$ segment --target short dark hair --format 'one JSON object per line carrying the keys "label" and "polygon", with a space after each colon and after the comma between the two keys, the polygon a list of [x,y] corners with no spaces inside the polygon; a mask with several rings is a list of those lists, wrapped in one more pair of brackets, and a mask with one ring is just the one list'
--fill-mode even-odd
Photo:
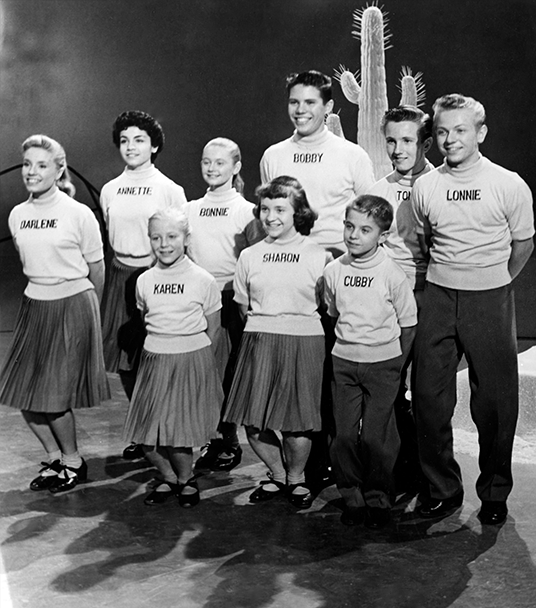
{"label": "short dark hair", "polygon": [[293,73],[287,76],[286,83],[287,94],[290,94],[291,89],[296,85],[311,86],[317,88],[319,91],[322,99],[325,104],[332,99],[332,81],[330,77],[316,70],[311,70],[298,73]]}
{"label": "short dark hair", "polygon": [[391,204],[382,197],[368,194],[358,196],[347,205],[345,215],[346,219],[350,211],[354,210],[372,216],[375,222],[383,232],[388,231],[392,225],[393,219],[393,208]]}
{"label": "short dark hair", "polygon": [[405,105],[387,110],[382,119],[381,124],[382,131],[385,135],[386,126],[388,122],[393,122],[397,123],[406,121],[413,122],[418,125],[418,131],[419,141],[422,143],[433,136],[433,122],[430,116],[421,110],[413,106]]}
{"label": "short dark hair", "polygon": [[163,148],[165,139],[163,130],[159,122],[146,112],[140,111],[126,111],[119,115],[116,119],[113,125],[113,134],[112,132],[113,142],[118,149],[120,146],[120,136],[123,131],[132,126],[138,127],[141,130],[146,131],[150,138],[152,146],[158,149],[151,156],[151,161],[154,161]]}
{"label": "short dark hair", "polygon": [[257,202],[254,211],[255,218],[259,218],[260,214],[260,206],[262,199],[267,199],[288,198],[294,210],[294,227],[301,235],[309,235],[318,215],[310,206],[305,191],[297,179],[287,176],[280,176],[267,183],[260,185],[255,192],[257,198]]}
{"label": "short dark hair", "polygon": [[468,109],[473,111],[475,118],[475,124],[478,129],[486,123],[486,116],[485,109],[482,103],[471,97],[456,93],[444,95],[436,100],[433,106],[434,116],[434,121],[440,112],[445,111],[459,109]]}

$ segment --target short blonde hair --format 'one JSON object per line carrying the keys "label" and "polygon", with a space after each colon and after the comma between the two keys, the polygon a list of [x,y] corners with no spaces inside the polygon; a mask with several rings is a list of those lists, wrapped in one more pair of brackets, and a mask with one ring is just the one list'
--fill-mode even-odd
{"label": "short blonde hair", "polygon": [[63,169],[61,176],[56,182],[59,189],[65,192],[72,197],[74,196],[76,189],[72,182],[68,170],[65,151],[61,144],[49,136],[41,134],[37,134],[29,137],[22,143],[22,153],[26,152],[29,148],[40,148],[46,150],[51,154],[58,169]]}
{"label": "short blonde hair", "polygon": [[468,109],[473,111],[475,118],[475,124],[478,129],[484,125],[486,121],[486,116],[485,109],[482,103],[470,97],[455,93],[445,95],[437,99],[436,100],[433,106],[434,116],[434,124],[439,113],[445,111],[459,109]]}
{"label": "short blonde hair", "polygon": [[167,207],[157,211],[148,219],[148,232],[150,235],[150,228],[151,222],[160,220],[161,221],[173,222],[177,224],[186,237],[190,235],[190,225],[187,217],[183,212],[176,208],[171,206]]}

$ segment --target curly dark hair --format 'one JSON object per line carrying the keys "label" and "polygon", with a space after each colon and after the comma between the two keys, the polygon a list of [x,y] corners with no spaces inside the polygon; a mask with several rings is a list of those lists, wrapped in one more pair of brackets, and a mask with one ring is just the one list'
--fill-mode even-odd
{"label": "curly dark hair", "polygon": [[126,111],[119,115],[116,119],[113,125],[113,130],[112,134],[113,142],[118,149],[120,146],[120,136],[123,131],[132,126],[136,127],[147,132],[151,140],[152,147],[158,148],[151,156],[151,161],[154,162],[158,155],[162,150],[164,145],[165,139],[163,130],[159,122],[146,112],[140,111]]}

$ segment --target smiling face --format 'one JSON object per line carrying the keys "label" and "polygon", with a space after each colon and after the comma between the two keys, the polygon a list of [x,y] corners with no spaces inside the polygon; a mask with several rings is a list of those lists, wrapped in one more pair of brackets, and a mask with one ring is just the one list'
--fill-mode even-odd
{"label": "smiling face", "polygon": [[149,226],[149,237],[152,250],[160,266],[164,267],[168,267],[183,258],[185,254],[185,249],[189,242],[189,236],[185,234],[184,229],[180,226],[178,222],[170,220],[155,219],[150,221]]}
{"label": "smiling face", "polygon": [[158,148],[152,146],[151,140],[149,134],[135,126],[131,126],[120,133],[119,140],[119,149],[122,157],[129,170],[136,171],[140,171],[148,168],[152,165],[151,155],[157,152]]}
{"label": "smiling face", "polygon": [[344,241],[351,256],[357,259],[366,259],[373,256],[380,244],[384,242],[387,237],[388,232],[381,229],[371,215],[350,208],[344,221]]}
{"label": "smiling face", "polygon": [[316,134],[323,129],[325,115],[331,112],[333,105],[333,100],[324,103],[319,89],[313,86],[307,86],[299,84],[290,89],[288,103],[288,112],[290,119],[296,128],[296,132],[299,137],[304,137]]}
{"label": "smiling face", "polygon": [[60,177],[63,171],[63,168],[58,168],[51,152],[39,147],[31,147],[23,153],[22,176],[24,184],[29,193],[35,198],[45,196],[55,188],[56,182]]}
{"label": "smiling face", "polygon": [[425,155],[432,143],[431,137],[424,142],[420,142],[419,131],[419,125],[411,121],[406,121],[396,122],[390,121],[385,124],[384,133],[386,140],[386,146],[388,155],[393,165],[398,172],[403,175],[420,173],[424,168],[426,160]]}
{"label": "smiling face", "polygon": [[485,139],[487,132],[486,125],[477,126],[474,110],[465,108],[461,109],[441,110],[434,118],[435,129],[438,148],[445,158],[448,165],[458,168],[465,168],[475,163],[479,157],[479,146]]}
{"label": "smiling face", "polygon": [[259,210],[259,218],[266,233],[272,240],[279,239],[292,238],[297,232],[294,225],[294,209],[289,198],[274,198],[276,199],[263,198],[260,203]]}
{"label": "smiling face", "polygon": [[231,152],[221,145],[210,145],[204,148],[201,163],[202,177],[208,185],[211,191],[220,191],[230,189],[232,186],[233,177],[238,174],[241,168],[241,162],[234,162]]}

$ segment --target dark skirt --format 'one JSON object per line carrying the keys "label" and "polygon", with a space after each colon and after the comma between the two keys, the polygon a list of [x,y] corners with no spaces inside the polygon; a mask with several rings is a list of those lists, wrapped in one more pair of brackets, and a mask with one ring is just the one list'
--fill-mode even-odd
{"label": "dark skirt", "polygon": [[73,408],[92,407],[111,397],[104,367],[98,300],[94,290],[90,289],[70,297],[56,300],[35,300],[24,296],[19,312],[11,346],[0,376],[0,403],[19,409],[40,413],[60,413]]}
{"label": "dark skirt", "polygon": [[235,375],[228,399],[224,420],[258,428],[294,432],[316,431],[321,429],[320,408],[325,351],[324,336],[293,336],[255,332],[244,332],[239,352]]}
{"label": "dark skirt", "polygon": [[195,351],[177,354],[166,354],[154,353],[143,350],[133,395],[125,423],[124,436],[127,441],[154,446],[189,447],[200,446],[217,436],[216,430],[219,422],[223,393],[211,347],[209,346]]}
{"label": "dark skirt", "polygon": [[139,275],[145,271],[147,267],[135,267],[124,265],[113,258],[107,276],[103,300],[101,306],[104,358],[106,370],[112,372],[116,372],[120,369],[126,371],[133,369],[136,359],[135,353],[128,356],[120,347],[118,341],[118,334],[121,327],[131,319],[136,310],[136,300],[135,295],[136,281]]}
{"label": "dark skirt", "polygon": [[222,298],[221,319],[221,328],[214,343],[214,349],[217,366],[222,382],[225,395],[227,395],[231,386],[233,376],[236,365],[239,347],[244,325],[240,315],[238,304],[233,300],[234,294],[234,290],[223,290],[221,293]]}

